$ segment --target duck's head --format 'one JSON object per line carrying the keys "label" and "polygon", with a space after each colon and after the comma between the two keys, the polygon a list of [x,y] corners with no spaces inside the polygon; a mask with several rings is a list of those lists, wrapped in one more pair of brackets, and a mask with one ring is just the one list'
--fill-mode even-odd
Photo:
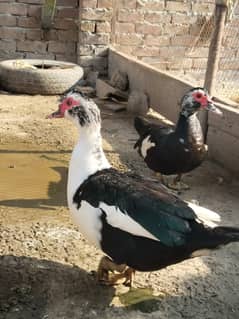
{"label": "duck's head", "polygon": [[64,117],[72,121],[79,129],[86,128],[93,128],[98,126],[100,127],[101,120],[100,115],[100,111],[97,105],[91,100],[86,99],[79,93],[70,92],[61,98],[60,103],[58,107],[58,110],[46,117],[49,118],[62,118]]}
{"label": "duck's head", "polygon": [[219,115],[222,115],[222,112],[215,106],[206,89],[199,87],[192,89],[186,93],[183,97],[181,101],[181,112],[180,112],[183,116],[188,117],[192,115],[202,109],[208,110],[213,112]]}

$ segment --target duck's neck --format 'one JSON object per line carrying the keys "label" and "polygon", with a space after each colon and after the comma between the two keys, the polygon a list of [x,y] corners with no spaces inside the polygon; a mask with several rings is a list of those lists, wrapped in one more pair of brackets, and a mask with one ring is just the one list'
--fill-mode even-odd
{"label": "duck's neck", "polygon": [[68,202],[72,200],[72,196],[73,196],[80,185],[91,175],[98,171],[106,168],[110,168],[110,165],[103,151],[102,144],[102,139],[100,134],[100,130],[99,130],[85,132],[85,131],[80,132],[80,137],[78,142],[75,146],[72,154],[69,167],[68,178],[67,192]]}
{"label": "duck's neck", "polygon": [[[200,123],[197,117],[196,113],[193,114],[187,117],[182,114],[180,114],[176,127],[176,132],[181,136],[179,137],[185,138],[190,141],[191,140],[197,140],[198,143],[203,143],[203,135]],[[189,137],[191,137],[194,139],[189,139]]]}

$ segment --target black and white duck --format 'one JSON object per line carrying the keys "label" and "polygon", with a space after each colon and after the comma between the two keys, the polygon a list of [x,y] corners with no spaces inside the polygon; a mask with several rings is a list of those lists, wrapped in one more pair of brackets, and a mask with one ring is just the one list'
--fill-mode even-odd
{"label": "black and white duck", "polygon": [[47,118],[66,118],[72,121],[79,130],[79,139],[75,146],[70,160],[67,191],[67,198],[70,211],[79,229],[86,238],[107,255],[101,259],[98,269],[98,280],[108,285],[114,285],[119,279],[124,280],[126,284],[131,285],[132,276],[135,271],[154,271],[198,255],[199,251],[203,252],[207,249],[214,249],[234,241],[239,241],[239,228],[217,226],[216,224],[220,219],[218,214],[200,206],[182,201],[163,185],[146,181],[139,176],[128,173],[120,172],[112,168],[105,155],[102,146],[100,110],[94,102],[85,99],[77,93],[68,94],[61,102],[57,111],[52,114]]}
{"label": "black and white duck", "polygon": [[181,101],[181,109],[177,123],[175,128],[163,127],[159,124],[152,123],[143,117],[136,117],[134,123],[135,128],[139,135],[139,138],[134,147],[137,148],[138,152],[143,158],[148,167],[155,172],[161,174],[161,180],[164,182],[162,175],[177,175],[171,184],[167,184],[170,188],[178,190],[183,189],[188,189],[187,185],[181,182],[181,178],[182,174],[189,172],[201,165],[207,155],[208,147],[204,142],[204,138],[200,123],[197,117],[198,111],[205,109],[213,112],[219,115],[223,114],[213,103],[205,89],[198,87],[192,89],[184,95]]}

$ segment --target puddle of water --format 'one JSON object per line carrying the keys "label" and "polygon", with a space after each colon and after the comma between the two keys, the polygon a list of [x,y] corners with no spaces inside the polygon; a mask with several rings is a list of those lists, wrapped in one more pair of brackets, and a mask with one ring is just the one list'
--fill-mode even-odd
{"label": "puddle of water", "polygon": [[55,206],[65,205],[67,172],[69,156],[71,154],[59,152],[35,149],[29,145],[25,149],[18,145],[16,145],[13,150],[0,149],[0,205],[20,207],[34,207],[34,200],[37,204],[36,207],[40,205],[45,206]]}

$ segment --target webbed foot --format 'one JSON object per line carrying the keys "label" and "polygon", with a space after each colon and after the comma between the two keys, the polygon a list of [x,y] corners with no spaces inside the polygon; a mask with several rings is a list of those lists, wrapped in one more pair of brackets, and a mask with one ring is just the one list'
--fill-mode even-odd
{"label": "webbed foot", "polygon": [[168,182],[167,187],[173,190],[180,191],[184,190],[188,190],[190,187],[186,184],[182,182],[181,181],[182,174],[178,174],[173,180],[174,181],[169,183]]}
{"label": "webbed foot", "polygon": [[[109,257],[105,256],[101,258],[101,260],[98,267],[97,274],[97,279],[100,283],[104,285],[111,286],[116,285],[122,283],[127,286],[131,287],[133,279],[133,275],[135,272],[135,270],[131,268],[124,264],[120,264],[120,265],[113,262]],[[125,280],[122,282],[123,278]]]}

